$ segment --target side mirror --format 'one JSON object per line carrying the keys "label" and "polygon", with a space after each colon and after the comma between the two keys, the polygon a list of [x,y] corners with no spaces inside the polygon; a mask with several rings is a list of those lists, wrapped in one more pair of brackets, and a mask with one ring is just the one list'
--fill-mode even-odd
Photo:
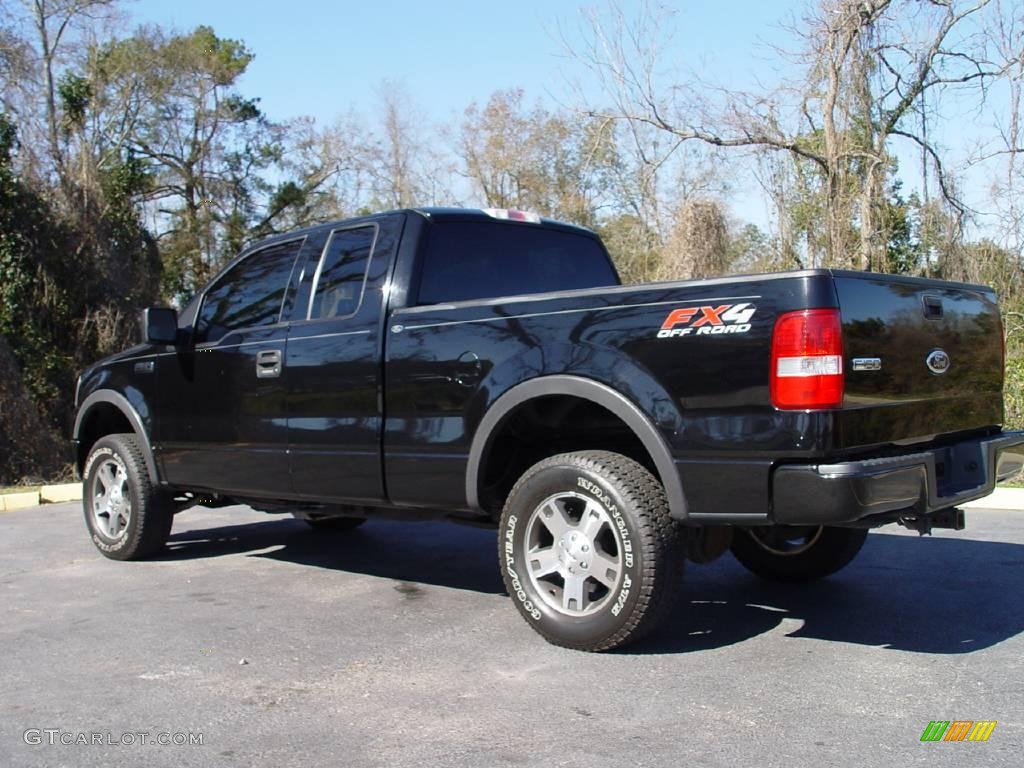
{"label": "side mirror", "polygon": [[177,313],[174,309],[162,307],[151,307],[144,310],[142,316],[142,325],[143,337],[146,342],[158,344],[176,344],[178,339],[178,324]]}

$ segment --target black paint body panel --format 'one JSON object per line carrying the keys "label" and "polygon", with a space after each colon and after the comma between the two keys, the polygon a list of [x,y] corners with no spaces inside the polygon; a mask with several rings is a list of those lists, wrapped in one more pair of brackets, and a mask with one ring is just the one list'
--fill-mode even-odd
{"label": "black paint body panel", "polygon": [[[768,390],[769,348],[774,319],[780,312],[811,306],[836,306],[831,280],[827,273],[643,286],[574,292],[560,295],[398,310],[392,314],[387,356],[385,456],[391,499],[401,504],[464,504],[462,485],[470,443],[476,427],[493,402],[517,383],[542,376],[570,374],[606,384],[641,406],[660,431],[678,460],[690,508],[712,511],[720,501],[721,476],[709,475],[707,463],[745,489],[742,513],[767,512],[769,469],[774,458],[823,454],[830,449],[831,425],[828,415],[776,411],[771,405]],[[720,305],[751,302],[757,307],[746,334],[659,339],[656,334],[671,311],[680,306]],[[432,493],[423,498],[425,484]]]}
{"label": "black paint body panel", "polygon": [[[625,397],[649,421],[681,479],[686,508],[672,513],[699,522],[771,521],[780,469],[913,453],[954,438],[996,436],[1002,419],[1000,329],[993,293],[982,287],[821,270],[582,290],[414,307],[420,251],[433,221],[491,221],[478,212],[433,210],[393,212],[309,229],[294,268],[278,325],[234,332],[211,349],[196,350],[187,339],[199,300],[181,314],[178,347],[141,346],[102,362],[84,373],[79,401],[105,387],[122,394],[134,405],[153,444],[162,481],[173,486],[269,500],[475,511],[466,487],[474,436],[492,405],[516,386],[543,377],[571,377],[598,383]],[[847,397],[842,410],[782,412],[772,406],[768,387],[772,330],[780,313],[809,308],[840,308],[843,322]],[[355,223],[379,227],[359,310],[349,318],[306,320],[317,263],[331,230]],[[675,308],[752,307],[746,332],[659,337],[658,331]],[[262,349],[281,349],[283,364],[279,378],[257,379],[255,356]],[[944,347],[954,363],[945,375],[930,374],[923,361],[933,347]],[[881,371],[851,371],[853,357],[882,357]],[[943,317],[925,316],[924,296],[938,297]],[[155,360],[156,375],[137,375],[132,366],[138,361]],[[582,230],[546,221],[544,226],[595,237]]]}
{"label": "black paint body panel", "polygon": [[287,390],[288,446],[294,492],[303,500],[377,504],[387,504],[381,468],[380,446],[382,418],[379,406],[383,382],[381,359],[382,311],[390,270],[400,239],[403,222],[401,216],[376,220],[377,233],[359,309],[350,317],[326,320],[305,320],[311,279],[316,264],[309,262],[300,281],[299,298],[292,313],[283,378]]}
{"label": "black paint body panel", "polygon": [[[995,295],[990,289],[864,273],[840,273],[835,280],[842,316],[846,359],[879,357],[881,370],[857,372],[846,367],[846,397],[837,425],[839,445],[847,449],[896,442],[921,442],[939,435],[1001,424],[1003,415],[1002,333]],[[949,354],[950,369],[938,376],[925,365],[928,354],[940,348]]]}

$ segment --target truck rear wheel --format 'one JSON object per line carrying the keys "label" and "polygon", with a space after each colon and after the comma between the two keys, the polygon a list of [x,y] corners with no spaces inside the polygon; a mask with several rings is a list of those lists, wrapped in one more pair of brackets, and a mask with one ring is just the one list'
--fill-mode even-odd
{"label": "truck rear wheel", "polygon": [[680,587],[684,559],[679,525],[670,517],[665,492],[657,479],[640,464],[622,455],[600,450],[555,455],[531,467],[517,482],[505,504],[499,530],[499,559],[505,585],[520,613],[533,628],[553,644],[586,651],[605,651],[635,641],[654,629],[671,610]]}
{"label": "truck rear wheel", "polygon": [[83,469],[83,505],[85,518],[93,543],[108,558],[120,560],[141,559],[162,549],[170,533],[174,513],[170,496],[153,486],[149,477],[142,451],[134,434],[111,434],[100,439],[92,447]]}
{"label": "truck rear wheel", "polygon": [[863,547],[868,533],[868,529],[821,526],[773,526],[743,529],[735,534],[732,545],[732,551],[738,561],[751,572],[770,580],[788,582],[803,582],[823,578],[839,571],[851,562]]}

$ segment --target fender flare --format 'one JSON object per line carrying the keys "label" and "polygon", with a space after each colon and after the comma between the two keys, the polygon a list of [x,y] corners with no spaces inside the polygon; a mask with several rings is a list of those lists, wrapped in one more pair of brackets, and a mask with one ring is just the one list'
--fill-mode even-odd
{"label": "fender flare", "polygon": [[84,422],[93,407],[102,403],[113,405],[126,417],[140,443],[149,477],[154,484],[160,483],[149,437],[146,432],[141,418],[136,410],[125,396],[113,390],[97,390],[89,395],[79,407],[74,426],[73,438],[77,443],[80,439],[81,429]]}
{"label": "fender flare", "polygon": [[590,401],[607,409],[623,421],[633,432],[651,456],[666,493],[672,518],[685,521],[688,513],[682,485],[670,448],[661,433],[642,410],[631,400],[616,390],[595,380],[569,375],[551,375],[528,380],[509,389],[491,405],[475,430],[469,451],[466,479],[466,497],[470,509],[480,510],[479,491],[479,470],[486,458],[493,436],[513,410],[527,401],[543,396],[567,395]]}

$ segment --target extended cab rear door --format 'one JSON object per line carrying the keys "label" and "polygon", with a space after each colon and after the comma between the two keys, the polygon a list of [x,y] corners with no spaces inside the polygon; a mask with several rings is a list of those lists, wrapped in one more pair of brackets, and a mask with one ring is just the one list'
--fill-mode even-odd
{"label": "extended cab rear door", "polygon": [[381,424],[381,323],[389,271],[402,229],[402,213],[346,223],[328,232],[322,251],[306,261],[290,326],[284,372],[287,391],[288,447],[294,488],[300,499],[370,504],[384,500],[380,450]]}
{"label": "extended cab rear door", "polygon": [[419,254],[419,268],[408,298],[409,307],[392,312],[387,347],[386,419],[384,441],[389,496],[393,503],[454,509],[466,506],[465,479],[473,428],[483,413],[478,409],[486,397],[486,378],[496,364],[516,359],[522,367],[533,371],[549,349],[579,343],[570,336],[559,338],[555,325],[548,336],[532,335],[515,316],[514,301],[500,298],[518,295],[527,302],[532,294],[617,285],[619,281],[607,251],[595,235],[572,227],[520,221],[504,221],[469,212],[432,215]]}

